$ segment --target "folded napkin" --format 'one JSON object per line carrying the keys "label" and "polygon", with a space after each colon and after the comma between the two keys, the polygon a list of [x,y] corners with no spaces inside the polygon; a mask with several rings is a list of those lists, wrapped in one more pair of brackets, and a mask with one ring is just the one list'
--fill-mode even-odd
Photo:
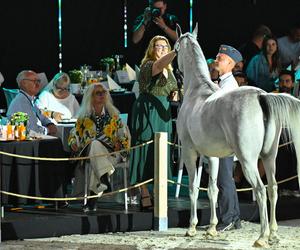
{"label": "folded napkin", "polygon": [[121,89],[121,87],[108,75],[107,74],[108,89],[110,90]]}
{"label": "folded napkin", "polygon": [[136,74],[135,70],[133,70],[126,62],[125,68],[126,66],[126,70],[128,74],[129,81],[133,81],[136,80]]}

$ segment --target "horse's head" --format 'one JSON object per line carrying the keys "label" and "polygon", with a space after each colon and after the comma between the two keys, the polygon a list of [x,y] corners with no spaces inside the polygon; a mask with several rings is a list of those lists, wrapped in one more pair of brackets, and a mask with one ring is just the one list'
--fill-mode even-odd
{"label": "horse's head", "polygon": [[183,72],[183,65],[184,59],[191,59],[191,56],[193,55],[190,55],[191,51],[189,53],[188,50],[189,43],[190,41],[197,42],[198,24],[196,24],[196,25],[192,33],[192,34],[188,32],[184,34],[182,34],[181,28],[177,23],[176,31],[178,38],[174,46],[174,48],[177,54],[178,67],[181,72]]}

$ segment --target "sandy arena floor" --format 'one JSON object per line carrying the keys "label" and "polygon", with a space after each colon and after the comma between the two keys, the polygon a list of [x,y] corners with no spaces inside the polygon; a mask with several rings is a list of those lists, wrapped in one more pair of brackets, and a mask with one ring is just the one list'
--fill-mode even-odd
{"label": "sandy arena floor", "polygon": [[[184,236],[186,229],[182,228],[171,228],[167,231],[163,232],[149,231],[122,233],[94,234],[86,235],[74,235],[51,238],[17,241],[7,241],[2,243],[0,248],[3,250],[14,249],[48,249],[52,250],[56,249],[79,250],[97,249],[106,250],[118,250],[116,249],[128,250],[139,249],[137,250],[172,249],[176,250],[185,249],[200,249],[211,250],[228,249],[233,250],[244,249],[248,250],[253,249],[252,245],[259,235],[260,227],[258,224],[242,221],[242,229],[221,233],[215,239],[207,239],[204,234],[205,232],[204,228],[199,227],[197,236],[193,238],[186,237]],[[300,249],[300,220],[293,220],[289,221],[283,221],[279,222],[279,227],[278,234],[282,241],[276,245],[270,246],[270,249],[291,250]]]}

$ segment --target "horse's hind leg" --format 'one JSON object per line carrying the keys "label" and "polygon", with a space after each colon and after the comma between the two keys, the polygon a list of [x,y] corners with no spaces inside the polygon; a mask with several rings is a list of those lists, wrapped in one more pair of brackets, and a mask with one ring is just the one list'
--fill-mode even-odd
{"label": "horse's hind leg", "polygon": [[261,233],[259,239],[255,241],[254,246],[257,247],[267,247],[268,245],[269,229],[268,217],[266,201],[267,199],[266,194],[266,190],[263,183],[260,178],[257,166],[257,159],[254,159],[250,161],[245,161],[241,162],[244,174],[247,180],[251,185],[254,190],[259,208],[261,229]]}
{"label": "horse's hind leg", "polygon": [[189,192],[191,205],[190,212],[190,225],[188,231],[186,232],[186,236],[194,236],[196,233],[196,227],[198,222],[197,213],[197,202],[199,191],[197,184],[197,178],[196,165],[197,155],[196,151],[191,148],[190,147],[190,146],[183,145],[182,148],[182,154],[183,160],[187,169],[189,177]]}
{"label": "horse's hind leg", "polygon": [[[270,157],[266,157],[262,158],[266,174],[268,185],[267,190],[270,203],[270,230],[269,243],[272,244],[277,243],[279,242],[279,238],[277,234],[278,227],[276,219],[276,205],[278,198],[277,188],[278,189],[277,183],[275,177],[275,158],[276,154],[272,154]],[[274,151],[277,152],[276,148]]]}

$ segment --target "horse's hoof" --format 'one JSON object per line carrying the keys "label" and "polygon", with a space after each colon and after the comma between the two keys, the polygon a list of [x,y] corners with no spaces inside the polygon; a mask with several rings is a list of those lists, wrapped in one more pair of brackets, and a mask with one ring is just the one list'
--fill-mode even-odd
{"label": "horse's hoof", "polygon": [[268,243],[264,240],[263,239],[259,239],[255,241],[253,245],[253,247],[256,247],[265,248],[269,247]]}
{"label": "horse's hoof", "polygon": [[278,244],[280,240],[279,237],[276,232],[272,232],[274,233],[270,232],[272,233],[270,234],[268,243],[271,245]]}
{"label": "horse's hoof", "polygon": [[186,232],[185,236],[192,237],[196,235],[196,230],[194,229],[190,229],[187,231]]}
{"label": "horse's hoof", "polygon": [[217,231],[215,227],[212,227],[208,228],[208,230],[206,232],[207,237],[208,236],[212,236],[213,237],[217,236],[218,232],[217,234]]}

